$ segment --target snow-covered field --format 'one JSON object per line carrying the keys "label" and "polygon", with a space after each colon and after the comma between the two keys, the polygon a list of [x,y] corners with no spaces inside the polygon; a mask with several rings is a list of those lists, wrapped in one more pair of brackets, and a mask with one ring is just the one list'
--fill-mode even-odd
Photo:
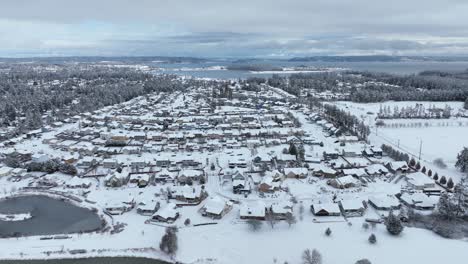
{"label": "snow-covered field", "polygon": [[[372,143],[387,144],[406,152],[412,156],[418,159],[421,146],[421,160],[433,168],[453,176],[454,180],[459,178],[462,175],[456,170],[455,165],[457,155],[464,147],[468,146],[468,118],[460,117],[454,117],[447,119],[396,119],[384,120],[385,126],[376,128],[375,123],[377,115],[381,106],[389,106],[392,111],[395,106],[401,108],[407,106],[413,106],[417,103],[423,104],[426,108],[433,106],[442,108],[448,105],[453,109],[452,113],[464,113],[462,102],[418,102],[407,101],[403,102],[365,103],[341,102],[337,102],[336,105],[362,118],[371,128],[371,134],[370,139]],[[448,169],[441,169],[436,167],[433,163],[436,158],[441,158],[447,165]]]}

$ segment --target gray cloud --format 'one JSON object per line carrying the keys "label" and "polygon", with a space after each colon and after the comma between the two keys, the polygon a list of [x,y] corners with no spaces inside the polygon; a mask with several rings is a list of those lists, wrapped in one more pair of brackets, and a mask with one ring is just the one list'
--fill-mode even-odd
{"label": "gray cloud", "polygon": [[357,54],[394,53],[409,54],[418,53],[433,54],[443,52],[466,53],[468,40],[468,0],[400,0],[386,1],[364,0],[244,0],[230,1],[208,0],[135,0],[88,0],[74,1],[52,0],[2,0],[0,11],[0,56],[16,55],[22,53],[50,54],[51,53],[87,55],[184,55],[207,56],[267,56],[271,54],[293,55],[302,54]]}

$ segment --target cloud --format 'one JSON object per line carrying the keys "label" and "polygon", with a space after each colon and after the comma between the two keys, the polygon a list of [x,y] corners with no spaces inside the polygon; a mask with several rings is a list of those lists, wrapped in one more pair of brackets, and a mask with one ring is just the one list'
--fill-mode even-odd
{"label": "cloud", "polygon": [[466,54],[468,41],[463,37],[468,36],[468,0],[400,0],[386,1],[364,0],[242,0],[230,1],[208,0],[134,0],[88,0],[74,1],[52,0],[2,0],[0,11],[0,56],[15,56],[19,54],[108,55],[179,55],[202,56],[267,56],[271,54],[291,55],[338,54],[437,54],[442,52]]}

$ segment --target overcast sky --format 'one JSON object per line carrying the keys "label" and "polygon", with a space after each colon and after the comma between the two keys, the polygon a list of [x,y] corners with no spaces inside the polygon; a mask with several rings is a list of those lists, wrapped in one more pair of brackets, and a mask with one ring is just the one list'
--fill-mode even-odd
{"label": "overcast sky", "polygon": [[149,55],[217,57],[286,57],[316,55],[351,55],[374,54],[403,55],[468,55],[468,0],[224,0],[31,0],[0,0],[0,57],[92,55],[117,56],[144,56]]}

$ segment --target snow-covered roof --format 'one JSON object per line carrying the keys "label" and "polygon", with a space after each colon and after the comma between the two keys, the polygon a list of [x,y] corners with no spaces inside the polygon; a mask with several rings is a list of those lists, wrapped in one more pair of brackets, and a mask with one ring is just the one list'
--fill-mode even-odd
{"label": "snow-covered roof", "polygon": [[313,204],[314,212],[318,212],[323,210],[329,213],[341,213],[341,212],[337,203],[322,203],[320,204]]}
{"label": "snow-covered roof", "polygon": [[215,197],[208,200],[204,207],[206,212],[211,214],[220,215],[223,211],[226,205],[226,203],[222,198],[218,197]]}
{"label": "snow-covered roof", "polygon": [[434,181],[429,177],[423,173],[421,172],[417,172],[415,173],[414,173],[407,175],[407,179],[409,183],[415,186],[423,187],[429,185],[434,185]]}
{"label": "snow-covered roof", "polygon": [[240,210],[240,216],[243,217],[243,216],[248,217],[265,217],[265,205],[263,202],[259,201],[252,203],[245,203],[241,205]]}
{"label": "snow-covered roof", "polygon": [[176,205],[173,203],[168,203],[168,204],[159,210],[159,211],[152,215],[154,216],[158,216],[164,219],[175,218],[176,218],[178,213],[176,209]]}

